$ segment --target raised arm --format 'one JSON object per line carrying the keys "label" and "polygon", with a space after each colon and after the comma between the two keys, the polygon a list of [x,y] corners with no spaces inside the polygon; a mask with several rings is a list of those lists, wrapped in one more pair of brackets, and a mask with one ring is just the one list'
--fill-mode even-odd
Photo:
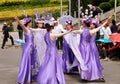
{"label": "raised arm", "polygon": [[66,31],[61,24],[59,26],[62,32],[66,32]]}
{"label": "raised arm", "polygon": [[90,29],[90,34],[93,35],[97,32],[103,27],[104,27],[107,22],[113,17],[111,16],[108,17],[108,18],[102,25],[95,29],[91,30]]}
{"label": "raised arm", "polygon": [[73,33],[78,34],[80,34],[84,31],[80,29],[81,30],[76,30],[72,31]]}
{"label": "raised arm", "polygon": [[69,31],[67,31],[63,33],[55,34],[51,34],[50,36],[52,40],[54,40],[59,37],[63,36],[71,32],[71,30]]}
{"label": "raised arm", "polygon": [[18,23],[21,27],[25,33],[29,33],[28,32],[26,28],[21,22],[16,15],[14,18]]}

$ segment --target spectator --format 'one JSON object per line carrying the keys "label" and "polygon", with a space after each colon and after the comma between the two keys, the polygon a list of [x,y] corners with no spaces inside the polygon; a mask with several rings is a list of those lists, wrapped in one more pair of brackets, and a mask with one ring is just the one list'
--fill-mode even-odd
{"label": "spectator", "polygon": [[[55,20],[55,24],[54,29],[52,32],[58,34],[66,31],[63,27],[59,22],[59,17],[56,22]],[[56,47],[57,45],[58,50],[62,49],[63,45],[63,37],[58,37],[56,43]]]}
{"label": "spectator", "polygon": [[119,60],[120,58],[120,42],[118,42],[113,46],[108,49],[108,50],[110,54],[110,59],[115,60]]}
{"label": "spectator", "polygon": [[116,22],[113,18],[112,22],[112,26],[110,28],[112,33],[117,33],[117,27]]}
{"label": "spectator", "polygon": [[101,44],[100,42],[98,49],[99,47],[99,51],[100,59],[104,59],[106,61],[110,60],[109,59],[108,50],[107,52],[108,48],[108,44],[107,46],[106,44],[102,42]]}
{"label": "spectator", "polygon": [[5,26],[4,27],[2,30],[4,35],[2,46],[1,48],[4,49],[5,43],[7,42],[8,38],[12,40],[11,41],[12,45],[14,45],[13,37],[9,34],[10,28],[10,23],[9,23]]}
{"label": "spectator", "polygon": [[23,39],[23,30],[19,24],[18,23],[17,30],[18,28],[19,39]]}
{"label": "spectator", "polygon": [[103,38],[109,39],[109,35],[113,34],[112,33],[109,26],[109,23],[107,22],[104,27],[100,30],[100,36],[103,36]]}

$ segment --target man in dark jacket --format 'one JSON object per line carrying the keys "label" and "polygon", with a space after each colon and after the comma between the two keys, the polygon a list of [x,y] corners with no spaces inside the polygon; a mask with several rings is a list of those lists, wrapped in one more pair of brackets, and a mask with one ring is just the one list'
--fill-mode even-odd
{"label": "man in dark jacket", "polygon": [[19,37],[19,39],[23,39],[23,30],[20,25],[17,26]]}
{"label": "man in dark jacket", "polygon": [[8,38],[12,40],[11,41],[12,45],[14,45],[13,37],[9,34],[10,28],[10,24],[8,23],[5,27],[4,25],[2,30],[4,35],[2,46],[1,48],[4,49],[5,44],[8,40]]}

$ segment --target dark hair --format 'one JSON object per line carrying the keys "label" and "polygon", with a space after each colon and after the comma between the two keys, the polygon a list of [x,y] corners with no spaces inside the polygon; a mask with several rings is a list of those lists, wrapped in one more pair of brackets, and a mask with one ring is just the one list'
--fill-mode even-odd
{"label": "dark hair", "polygon": [[83,21],[85,22],[83,23],[85,23],[87,27],[90,27],[90,22]]}
{"label": "dark hair", "polygon": [[45,29],[46,28],[48,32],[52,29],[52,25],[51,27],[49,23],[46,23],[45,25]]}
{"label": "dark hair", "polygon": [[72,21],[70,20],[65,22],[67,23],[66,24],[72,25]]}
{"label": "dark hair", "polygon": [[116,25],[116,22],[113,18],[112,23],[114,25]]}
{"label": "dark hair", "polygon": [[99,21],[99,24],[102,24],[102,21]]}
{"label": "dark hair", "polygon": [[27,25],[32,21],[30,21],[26,23],[25,25],[27,28]]}
{"label": "dark hair", "polygon": [[91,24],[95,25],[95,28],[97,28],[97,25],[94,23]]}

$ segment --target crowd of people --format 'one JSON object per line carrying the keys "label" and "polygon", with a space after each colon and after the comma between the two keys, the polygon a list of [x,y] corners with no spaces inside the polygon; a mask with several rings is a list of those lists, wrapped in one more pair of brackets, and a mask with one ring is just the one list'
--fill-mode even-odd
{"label": "crowd of people", "polygon": [[[119,50],[120,45],[119,47],[119,41],[117,41],[115,42],[107,43],[101,42],[98,46],[100,53],[100,58],[101,58],[107,61],[112,60],[119,60],[120,59],[119,52],[120,48]],[[112,34],[117,34],[118,33],[119,35],[119,29],[120,25],[119,24],[117,25],[115,20],[113,18],[112,23],[111,27],[110,25],[110,22],[105,24],[105,26],[101,29],[99,33],[100,33],[100,38],[104,38],[109,39]]]}
{"label": "crowd of people", "polygon": [[[28,17],[21,20],[16,16],[14,18],[18,23],[18,27],[17,27],[19,35],[19,39],[23,39],[23,33],[24,31],[25,43],[23,47],[21,60],[17,81],[20,84],[30,84],[34,81],[38,83],[39,84],[66,84],[65,81],[64,73],[70,73],[78,71],[77,72],[79,73],[81,81],[84,82],[105,82],[103,72],[102,74],[103,68],[103,67],[100,62],[100,58],[104,58],[104,60],[106,60],[110,59],[115,56],[120,57],[115,54],[118,54],[119,50],[120,43],[119,42],[115,43],[111,43],[107,44],[103,42],[97,43],[96,44],[96,39],[102,38],[106,38],[109,39],[109,35],[113,33],[119,33],[120,29],[120,25],[116,26],[116,24],[114,20],[112,21],[113,25],[109,28],[109,22],[112,17],[113,16],[109,16],[108,18],[103,24],[96,19],[89,19],[87,18],[82,20],[82,23],[80,29],[76,29],[72,24],[72,20],[66,20],[65,24],[65,28],[64,29],[61,23],[60,25],[60,18],[57,18],[57,20],[54,20],[53,17],[50,18],[46,20],[42,18],[36,18],[35,21],[37,28],[32,28],[32,18]],[[5,27],[3,27],[3,33],[4,35],[3,44],[1,48],[3,49],[6,42],[8,38],[10,38],[13,46],[14,42],[12,37],[9,33],[9,24],[5,24]],[[61,48],[62,52],[62,56],[59,56],[58,52]]]}

